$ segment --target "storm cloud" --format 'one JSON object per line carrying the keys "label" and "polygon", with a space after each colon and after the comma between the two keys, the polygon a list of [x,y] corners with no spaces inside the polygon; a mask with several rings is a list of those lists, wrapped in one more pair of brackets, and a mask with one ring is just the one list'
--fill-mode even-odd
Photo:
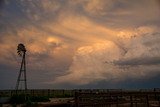
{"label": "storm cloud", "polygon": [[139,58],[135,58],[131,60],[118,61],[114,63],[118,65],[132,65],[130,66],[134,65],[132,66],[137,65],[156,65],[160,64],[160,58],[158,57],[148,57],[150,58],[146,57],[143,57]]}
{"label": "storm cloud", "polygon": [[[144,0],[91,0],[45,0],[47,1],[39,0],[3,0],[0,4],[0,70],[1,76],[5,75],[8,78],[12,77],[13,82],[15,82],[18,69],[21,60],[16,53],[17,44],[24,43],[27,49],[27,67],[29,86],[31,88],[69,88],[89,86],[90,87],[102,87],[102,84],[115,84],[119,83],[124,84],[129,84],[125,82],[130,80],[137,81],[142,78],[146,81],[160,74],[160,30],[159,32],[160,26],[160,7],[159,0],[150,0],[152,1]],[[9,88],[14,87],[14,83],[2,77],[0,80],[2,84],[0,88]],[[100,84],[96,86],[94,83]],[[129,88],[129,85],[125,86]]]}

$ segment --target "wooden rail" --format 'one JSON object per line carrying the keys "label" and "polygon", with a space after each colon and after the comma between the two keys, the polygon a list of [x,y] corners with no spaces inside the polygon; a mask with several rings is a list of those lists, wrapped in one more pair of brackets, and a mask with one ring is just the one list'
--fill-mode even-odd
{"label": "wooden rail", "polygon": [[[158,88],[159,89],[143,90],[139,90],[135,91],[131,90],[130,91],[119,89],[91,89],[73,90],[63,90],[43,89],[37,89],[31,90],[33,89],[27,90],[28,95],[33,96],[38,96],[57,97],[75,97],[75,106],[78,107],[118,107],[148,107],[152,106],[156,107],[160,107],[160,89]],[[0,97],[10,97],[14,95],[15,94],[15,90],[0,90]],[[23,90],[18,90],[18,93],[23,93]]]}
{"label": "wooden rail", "polygon": [[[30,96],[40,96],[55,97],[73,97],[74,96],[74,92],[76,91],[72,90],[62,90],[64,89],[59,90],[47,89],[29,89],[28,91],[27,89],[27,94]],[[14,95],[16,94],[14,93],[23,94],[24,92],[24,90],[17,90],[19,91],[13,90],[0,90],[0,97],[10,97]]]}
{"label": "wooden rail", "polygon": [[76,92],[75,95],[75,103],[76,107],[104,107],[113,106],[120,107],[118,106],[129,107],[146,107],[155,106],[159,107],[160,105],[160,91],[150,91],[146,92],[136,91],[117,91],[112,92]]}

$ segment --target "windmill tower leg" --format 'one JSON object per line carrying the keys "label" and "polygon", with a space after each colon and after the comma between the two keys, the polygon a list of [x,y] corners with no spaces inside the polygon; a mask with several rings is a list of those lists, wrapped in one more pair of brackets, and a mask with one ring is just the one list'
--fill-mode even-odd
{"label": "windmill tower leg", "polygon": [[26,70],[26,66],[25,55],[25,51],[23,56],[24,62],[23,60],[24,64],[24,76],[25,88],[25,92],[27,92],[27,83]]}
{"label": "windmill tower leg", "polygon": [[[20,67],[20,71],[19,71],[18,79],[17,79],[17,83],[16,83],[16,90],[18,90],[19,89],[19,86],[21,81],[23,82],[24,81],[24,89],[27,90],[27,79],[26,79],[26,63],[25,63],[25,52],[24,51],[23,58],[22,58],[21,67]],[[23,72],[23,75],[22,75]],[[23,77],[22,77],[23,76]]]}
{"label": "windmill tower leg", "polygon": [[19,94],[17,93],[19,89],[20,83],[23,83],[24,85],[24,91],[25,97],[26,99],[27,91],[27,84],[26,71],[26,67],[25,56],[25,52],[23,52],[23,55],[21,64],[19,74],[17,79],[16,88],[16,94]]}

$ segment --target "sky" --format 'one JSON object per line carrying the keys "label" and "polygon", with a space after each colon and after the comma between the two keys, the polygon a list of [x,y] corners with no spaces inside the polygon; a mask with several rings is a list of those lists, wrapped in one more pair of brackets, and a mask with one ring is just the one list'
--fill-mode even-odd
{"label": "sky", "polygon": [[[19,43],[23,43],[27,50],[26,55],[27,77],[28,88],[33,89],[48,89],[46,88],[55,89],[73,89],[82,88],[108,89],[115,88],[130,89],[153,88],[160,88],[160,19],[160,0],[1,0],[0,3],[0,89],[14,89],[18,75],[21,59],[17,54],[17,46]],[[20,87],[23,88],[22,84]]]}

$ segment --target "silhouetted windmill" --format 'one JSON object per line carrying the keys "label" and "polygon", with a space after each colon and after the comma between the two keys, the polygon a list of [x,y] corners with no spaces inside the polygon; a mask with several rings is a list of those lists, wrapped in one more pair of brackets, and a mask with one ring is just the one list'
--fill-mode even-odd
{"label": "silhouetted windmill", "polygon": [[26,50],[25,46],[21,43],[19,45],[18,43],[17,52],[20,57],[22,57],[22,60],[19,73],[16,85],[16,93],[19,89],[20,82],[22,82],[24,85],[25,96],[27,93],[27,85],[26,72],[26,64],[25,60]]}

